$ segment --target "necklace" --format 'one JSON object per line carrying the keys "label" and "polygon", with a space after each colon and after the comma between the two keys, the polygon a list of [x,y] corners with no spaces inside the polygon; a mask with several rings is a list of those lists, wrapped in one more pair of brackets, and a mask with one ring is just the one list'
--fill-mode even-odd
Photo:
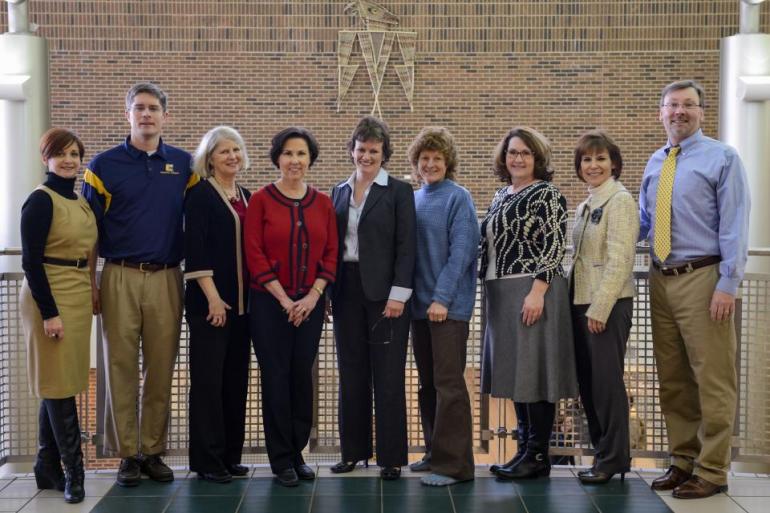
{"label": "necklace", "polygon": [[227,188],[218,180],[216,176],[212,177],[222,189],[224,191],[225,195],[230,203],[236,203],[240,198],[238,188],[234,181],[231,187]]}

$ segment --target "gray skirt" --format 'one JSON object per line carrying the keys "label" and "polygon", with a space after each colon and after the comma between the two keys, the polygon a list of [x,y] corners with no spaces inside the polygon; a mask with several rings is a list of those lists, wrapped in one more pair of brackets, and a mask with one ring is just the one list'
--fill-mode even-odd
{"label": "gray skirt", "polygon": [[557,275],[552,281],[544,297],[544,309],[541,318],[531,327],[523,325],[521,311],[524,300],[531,289],[532,280],[525,278],[498,279],[485,281],[485,304],[486,318],[482,364],[482,393],[489,393],[494,397],[509,398],[519,402],[549,401],[554,403],[563,398],[572,398],[577,396],[576,368],[570,308],[566,278]]}

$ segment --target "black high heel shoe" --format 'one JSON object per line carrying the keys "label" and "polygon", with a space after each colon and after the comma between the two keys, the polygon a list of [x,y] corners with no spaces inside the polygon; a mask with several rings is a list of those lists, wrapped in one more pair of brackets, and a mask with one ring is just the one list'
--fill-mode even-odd
{"label": "black high heel shoe", "polygon": [[[584,473],[578,475],[580,481],[584,484],[605,484],[611,480],[615,473],[609,473],[601,472],[594,469],[590,469]],[[625,472],[620,472],[620,478],[621,482],[624,482]]]}
{"label": "black high heel shoe", "polygon": [[[337,474],[348,473],[354,470],[358,462],[359,461],[354,461],[348,462],[344,461],[340,461],[331,467],[330,470],[333,473]],[[364,467],[368,469],[368,460],[364,460]]]}

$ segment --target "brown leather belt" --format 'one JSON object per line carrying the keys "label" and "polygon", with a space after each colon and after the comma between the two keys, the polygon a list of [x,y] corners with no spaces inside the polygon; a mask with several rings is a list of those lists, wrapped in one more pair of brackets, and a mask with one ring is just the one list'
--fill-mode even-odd
{"label": "brown leather belt", "polygon": [[120,259],[107,259],[107,262],[113,264],[127,267],[137,269],[143,272],[154,272],[178,267],[180,263],[169,264],[151,263],[145,262],[141,263]]}
{"label": "brown leather belt", "polygon": [[88,263],[88,259],[79,259],[73,260],[63,259],[52,257],[46,257],[44,256],[42,261],[45,263],[58,266],[64,266],[80,268],[83,267],[87,267]]}
{"label": "brown leather belt", "polygon": [[673,267],[671,266],[663,266],[654,261],[652,263],[653,267],[658,270],[664,275],[671,276],[675,276],[692,272],[700,268],[719,263],[721,261],[721,257],[717,256],[710,256],[704,258],[692,261],[685,264]]}

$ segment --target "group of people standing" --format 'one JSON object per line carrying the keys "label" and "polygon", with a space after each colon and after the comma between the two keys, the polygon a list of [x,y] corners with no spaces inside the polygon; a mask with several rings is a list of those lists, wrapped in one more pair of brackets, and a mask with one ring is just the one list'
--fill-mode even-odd
{"label": "group of people standing", "polygon": [[[420,381],[418,400],[427,453],[411,466],[428,486],[444,486],[473,479],[472,416],[465,376],[467,342],[479,276],[485,289],[485,330],[481,391],[515,402],[518,450],[511,461],[490,467],[500,480],[548,476],[548,453],[557,400],[580,395],[595,453],[594,465],[578,475],[583,483],[600,484],[630,469],[628,402],[623,379],[624,356],[632,320],[634,285],[632,276],[637,239],[649,239],[653,245],[651,276],[653,334],[673,466],[654,486],[684,498],[707,496],[725,489],[735,388],[733,302],[745,266],[748,201],[743,168],[734,150],[702,135],[703,89],[691,80],[667,85],[661,96],[660,115],[670,141],[651,158],[644,175],[639,207],[618,179],[624,166],[619,148],[606,132],[592,131],[581,136],[573,153],[576,176],[588,185],[589,197],[575,209],[573,266],[568,274],[562,266],[567,237],[567,201],[552,182],[551,145],[541,133],[523,125],[507,132],[496,148],[493,173],[506,185],[496,193],[480,225],[470,193],[457,183],[458,150],[448,129],[423,128],[407,152],[419,190],[385,171],[393,150],[387,125],[374,117],[362,117],[346,145],[355,171],[326,195],[305,181],[320,152],[314,135],[303,127],[289,127],[273,136],[269,155],[280,177],[253,194],[238,181],[250,160],[239,132],[223,125],[206,133],[193,157],[160,138],[167,115],[167,95],[153,83],[136,84],[126,95],[126,116],[132,131],[124,143],[93,158],[85,173],[82,197],[73,188],[86,150],[73,131],[55,128],[44,134],[40,149],[48,171],[46,182],[31,194],[22,211],[24,285],[21,297],[32,392],[41,398],[38,458],[34,469],[38,487],[62,489],[68,503],[83,500],[83,465],[75,395],[87,387],[91,315],[102,313],[106,381],[105,449],[121,458],[117,484],[138,486],[142,473],[161,483],[175,478],[161,457],[165,449],[172,377],[184,309],[190,339],[189,466],[202,479],[223,484],[250,471],[241,465],[251,344],[259,361],[266,448],[276,482],[287,487],[316,477],[301,455],[309,440],[313,417],[313,369],[325,316],[332,314],[339,373],[339,427],[342,459],[330,471],[347,474],[376,455],[382,479],[398,479],[407,461],[405,368],[409,330]],[[106,260],[99,285],[95,281],[96,252]]]}

